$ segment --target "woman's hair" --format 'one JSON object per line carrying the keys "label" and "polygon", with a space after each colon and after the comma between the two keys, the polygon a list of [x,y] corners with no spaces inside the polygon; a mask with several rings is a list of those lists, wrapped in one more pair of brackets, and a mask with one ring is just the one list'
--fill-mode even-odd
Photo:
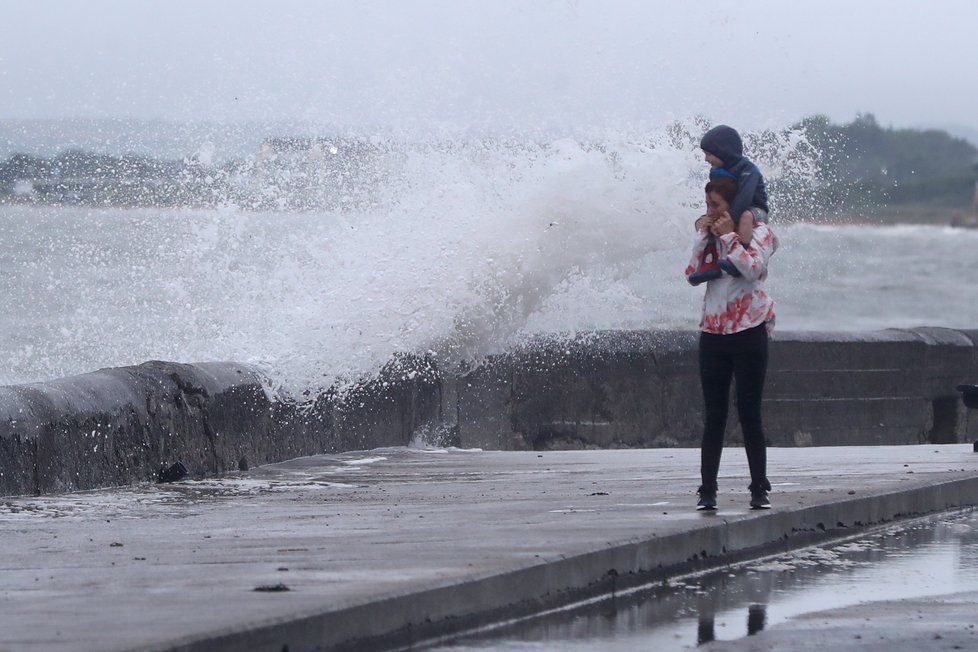
{"label": "woman's hair", "polygon": [[716,193],[725,200],[728,204],[732,204],[739,190],[739,186],[735,179],[724,177],[711,180],[707,183],[705,189],[706,193]]}

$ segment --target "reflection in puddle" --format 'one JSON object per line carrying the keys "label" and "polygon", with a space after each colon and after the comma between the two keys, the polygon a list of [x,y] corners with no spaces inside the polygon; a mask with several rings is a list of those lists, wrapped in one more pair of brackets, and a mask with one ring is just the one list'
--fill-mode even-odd
{"label": "reflection in puddle", "polygon": [[[700,645],[717,640],[714,609],[709,608],[698,614],[697,644]],[[767,616],[767,604],[750,604],[747,609],[747,625],[746,632],[748,636],[753,635],[763,630],[766,624]]]}
{"label": "reflection in puddle", "polygon": [[731,640],[748,636],[801,615],[864,602],[915,598],[978,590],[978,512],[958,512],[874,530],[833,545],[807,548],[760,560],[726,567],[701,574],[680,577],[656,587],[502,627],[485,634],[424,648],[443,652],[473,650],[504,652],[539,650],[629,652],[637,650],[691,648],[716,640]]}

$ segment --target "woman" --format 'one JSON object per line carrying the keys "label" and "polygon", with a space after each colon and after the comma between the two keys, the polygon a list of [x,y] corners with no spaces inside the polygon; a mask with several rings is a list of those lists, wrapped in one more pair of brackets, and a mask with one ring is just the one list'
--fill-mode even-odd
{"label": "woman", "polygon": [[736,180],[718,177],[706,185],[707,214],[697,221],[697,237],[686,273],[687,277],[695,271],[712,235],[716,242],[718,257],[731,263],[742,274],[738,277],[725,274],[706,283],[699,350],[700,375],[705,407],[705,419],[701,451],[701,482],[698,509],[711,510],[717,506],[717,480],[726,424],[731,380],[736,379],[736,400],[751,476],[750,505],[754,510],[771,508],[767,493],[771,488],[766,475],[766,446],[761,417],[761,404],[767,364],[768,337],[774,326],[774,303],[763,287],[769,258],[777,250],[778,240],[764,222],[755,222],[752,241],[745,247],[741,242],[728,210],[738,190]]}

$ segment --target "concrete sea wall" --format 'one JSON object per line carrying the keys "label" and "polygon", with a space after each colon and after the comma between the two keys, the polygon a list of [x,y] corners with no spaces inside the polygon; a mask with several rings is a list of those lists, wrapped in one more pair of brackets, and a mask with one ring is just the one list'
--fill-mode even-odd
{"label": "concrete sea wall", "polygon": [[[458,378],[458,426],[460,446],[496,449],[555,449],[601,447],[698,446],[703,417],[698,371],[697,332],[603,332],[581,335],[570,341],[544,340],[512,351]],[[767,440],[776,446],[954,443],[978,436],[978,415],[969,415],[959,399],[956,384],[978,381],[978,331],[922,328],[858,333],[777,333],[772,341],[763,411]],[[735,407],[732,402],[728,427],[729,442],[740,442]]]}
{"label": "concrete sea wall", "polygon": [[46,494],[154,480],[161,469],[181,461],[192,477],[212,476],[253,466],[307,455],[407,444],[414,432],[441,423],[440,382],[433,367],[425,359],[403,358],[392,361],[377,377],[342,395],[324,395],[308,406],[276,400],[266,392],[262,375],[252,368],[232,362],[189,364],[151,361],[137,366],[108,369],[55,381],[0,388],[0,495]]}
{"label": "concrete sea wall", "polygon": [[[54,493],[154,480],[160,469],[180,460],[196,478],[306,455],[408,444],[419,432],[437,436],[440,443],[489,449],[620,448],[697,446],[703,417],[697,367],[697,333],[616,331],[534,341],[461,372],[438,370],[430,359],[397,357],[376,377],[348,391],[328,393],[303,406],[269,397],[259,371],[233,362],[186,364],[151,362],[53,381],[0,388],[0,495]],[[927,328],[859,333],[779,333],[772,342],[764,411],[766,433],[773,446],[950,443],[978,438],[978,410],[971,415],[958,398],[956,384],[978,382],[978,332]],[[736,442],[739,435],[732,410],[729,441]]]}

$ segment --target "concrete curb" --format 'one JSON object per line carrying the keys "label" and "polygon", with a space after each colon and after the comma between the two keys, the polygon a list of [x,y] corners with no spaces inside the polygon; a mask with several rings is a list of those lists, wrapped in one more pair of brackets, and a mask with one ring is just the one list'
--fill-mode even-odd
{"label": "concrete curb", "polygon": [[978,505],[978,476],[905,490],[876,492],[865,496],[793,508],[780,508],[764,513],[744,513],[728,519],[721,515],[704,516],[705,525],[667,536],[618,541],[572,556],[561,556],[499,572],[477,575],[462,581],[433,585],[319,612],[299,614],[290,617],[147,648],[154,651],[255,650],[355,650],[399,647],[466,631],[597,596],[639,586],[690,571],[711,568],[856,533],[865,528],[897,520]]}

